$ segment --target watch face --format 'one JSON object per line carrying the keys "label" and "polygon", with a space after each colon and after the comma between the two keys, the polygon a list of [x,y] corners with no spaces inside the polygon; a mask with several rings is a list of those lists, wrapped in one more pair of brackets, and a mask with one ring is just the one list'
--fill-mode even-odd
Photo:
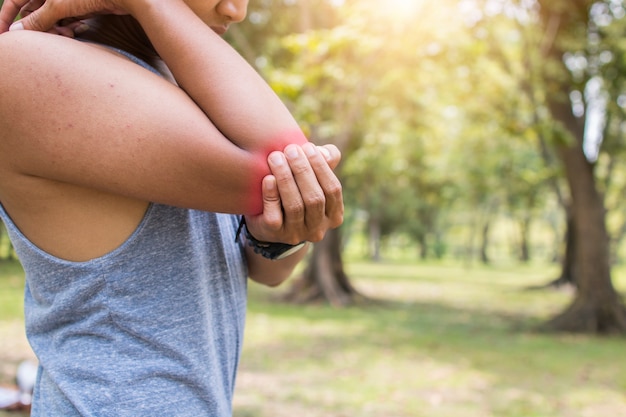
{"label": "watch face", "polygon": [[278,254],[277,255],[274,259],[277,260],[283,259],[293,254],[301,249],[305,246],[306,242],[301,242],[301,243],[291,247],[282,253]]}

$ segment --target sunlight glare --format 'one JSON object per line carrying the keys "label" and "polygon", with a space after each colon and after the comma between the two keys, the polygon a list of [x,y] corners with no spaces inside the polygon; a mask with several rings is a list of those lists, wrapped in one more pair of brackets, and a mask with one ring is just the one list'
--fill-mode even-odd
{"label": "sunlight glare", "polygon": [[384,9],[383,13],[391,18],[399,20],[410,19],[415,18],[418,10],[421,6],[422,0],[384,0],[384,6],[379,6]]}

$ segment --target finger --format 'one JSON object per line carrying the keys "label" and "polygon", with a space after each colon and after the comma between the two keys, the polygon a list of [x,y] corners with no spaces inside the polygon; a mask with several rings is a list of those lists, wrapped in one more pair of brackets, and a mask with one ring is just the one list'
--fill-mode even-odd
{"label": "finger", "polygon": [[44,3],[40,8],[32,12],[22,19],[14,23],[10,26],[10,30],[32,30],[45,32],[52,28],[58,21],[67,16],[57,15],[53,12],[58,8],[49,7],[49,3]]}
{"label": "finger", "polygon": [[[325,216],[329,219],[331,227],[338,227],[343,221],[343,196],[341,183],[333,171],[328,162],[329,158],[317,148],[309,144],[302,146],[308,158],[310,164],[314,172],[319,185],[323,191],[325,198]],[[340,154],[337,148],[331,145],[328,149],[330,154],[330,159],[335,165],[340,159]]]}
{"label": "finger", "polygon": [[331,144],[320,146],[317,148],[321,151],[329,165],[333,171],[338,166],[341,160],[341,153],[335,145]]}
{"label": "finger", "polygon": [[[325,226],[324,223],[326,198],[324,192],[319,183],[315,173],[308,159],[310,157],[318,159],[318,163],[328,166],[321,155],[318,151],[316,146],[311,143],[307,143],[302,147],[294,145],[290,145],[284,150],[303,202],[305,210],[305,222],[310,232],[317,233],[320,227]],[[312,240],[316,239],[318,237],[313,237]]]}
{"label": "finger", "polygon": [[28,0],[5,0],[0,10],[0,33],[3,33],[9,30],[9,27],[18,16],[23,6],[28,3]]}
{"label": "finger", "polygon": [[23,18],[27,16],[33,12],[41,7],[45,2],[45,0],[31,0],[23,6],[20,11],[20,16]]}
{"label": "finger", "polygon": [[272,152],[268,158],[268,164],[272,173],[276,180],[277,187],[281,202],[281,205],[284,211],[284,221],[287,228],[300,227],[304,222],[304,217],[305,211],[304,206],[299,189],[285,155],[281,152]]}

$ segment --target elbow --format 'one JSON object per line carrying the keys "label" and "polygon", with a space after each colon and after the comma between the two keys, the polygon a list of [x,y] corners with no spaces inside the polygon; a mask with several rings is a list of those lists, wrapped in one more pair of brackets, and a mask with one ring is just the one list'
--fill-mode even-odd
{"label": "elbow", "polygon": [[263,213],[263,204],[262,183],[264,178],[272,173],[269,167],[268,160],[269,155],[276,151],[283,152],[286,147],[291,144],[296,144],[301,146],[308,142],[306,136],[298,129],[285,132],[268,141],[263,148],[248,151],[252,158],[250,165],[252,168],[247,193],[248,199],[245,205],[246,210],[245,214],[256,215]]}

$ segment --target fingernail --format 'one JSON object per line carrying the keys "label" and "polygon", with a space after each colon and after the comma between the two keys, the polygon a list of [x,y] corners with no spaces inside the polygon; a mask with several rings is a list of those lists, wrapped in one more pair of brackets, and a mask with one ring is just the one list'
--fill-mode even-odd
{"label": "fingernail", "polygon": [[310,157],[312,157],[316,155],[317,153],[316,146],[309,142],[303,145],[302,148],[307,156]]}
{"label": "fingernail", "polygon": [[331,155],[329,151],[325,148],[320,146],[319,148],[318,146],[319,151],[324,155],[325,159],[329,160],[331,159]]}
{"label": "fingernail", "polygon": [[269,160],[272,164],[276,166],[280,166],[283,165],[284,161],[284,158],[282,154],[278,152],[275,152],[271,154],[270,153]]}
{"label": "fingernail", "polygon": [[20,21],[14,23],[9,27],[9,31],[24,30],[24,26],[22,22]]}
{"label": "fingernail", "polygon": [[267,176],[265,179],[265,186],[268,191],[272,191],[276,189],[276,181],[275,177],[271,176]]}
{"label": "fingernail", "polygon": [[296,145],[289,145],[285,150],[285,154],[286,154],[288,158],[293,159],[297,158],[299,155],[298,149],[297,149]]}

